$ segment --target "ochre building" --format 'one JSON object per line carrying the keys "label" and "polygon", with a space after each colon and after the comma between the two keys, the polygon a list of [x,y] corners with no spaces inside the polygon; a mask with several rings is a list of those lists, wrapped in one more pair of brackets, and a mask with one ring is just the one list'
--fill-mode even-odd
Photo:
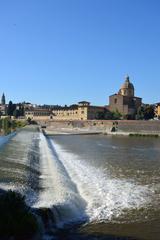
{"label": "ochre building", "polygon": [[155,117],[159,119],[160,119],[160,103],[158,103],[157,105],[156,103],[155,110]]}
{"label": "ochre building", "polygon": [[129,76],[127,76],[125,80],[118,93],[114,94],[109,97],[109,108],[108,108],[111,112],[116,111],[117,111],[122,114],[122,117],[132,119],[134,118],[138,108],[141,106],[142,102],[142,98],[138,97],[135,97],[135,90],[133,85],[130,81]]}
{"label": "ochre building", "polygon": [[52,112],[53,116],[53,120],[89,120],[98,119],[101,113],[102,115],[104,112],[105,107],[98,106],[94,106],[90,105],[90,103],[86,101],[81,101],[83,102],[79,102],[78,105],[73,105],[69,107],[58,107],[58,108],[53,110]]}
{"label": "ochre building", "polygon": [[25,110],[25,117],[26,119],[30,119],[36,121],[46,121],[52,119],[52,113],[51,111],[47,109],[33,108],[31,109]]}
{"label": "ochre building", "polygon": [[95,106],[91,106],[89,102],[85,101],[83,101],[73,105],[69,106],[61,107],[62,106],[55,107],[51,110],[45,109],[35,108],[27,110],[25,110],[25,115],[26,119],[29,119],[37,121],[57,120],[88,120],[99,119],[100,114],[103,114],[104,112],[105,107]]}

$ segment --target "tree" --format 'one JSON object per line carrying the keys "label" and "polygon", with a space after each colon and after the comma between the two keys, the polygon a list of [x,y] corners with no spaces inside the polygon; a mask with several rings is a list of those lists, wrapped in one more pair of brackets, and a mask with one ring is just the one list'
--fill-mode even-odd
{"label": "tree", "polygon": [[153,105],[146,105],[139,107],[137,111],[136,119],[139,120],[146,120],[153,119],[155,115],[154,109]]}
{"label": "tree", "polygon": [[144,119],[146,120],[153,119],[155,115],[154,108],[152,105],[147,105],[144,112]]}
{"label": "tree", "polygon": [[7,115],[9,116],[13,116],[13,113],[16,108],[16,105],[11,102],[13,101],[9,101],[8,107],[7,110]]}
{"label": "tree", "polygon": [[15,109],[13,112],[13,116],[16,118],[20,116],[20,113],[18,109]]}
{"label": "tree", "polygon": [[122,114],[117,110],[112,112],[113,116],[113,118],[111,119],[116,120],[120,120],[122,118]]}
{"label": "tree", "polygon": [[21,105],[19,109],[19,116],[24,116],[24,106]]}
{"label": "tree", "polygon": [[141,106],[137,109],[136,119],[139,120],[143,120],[144,118],[144,108],[145,107]]}

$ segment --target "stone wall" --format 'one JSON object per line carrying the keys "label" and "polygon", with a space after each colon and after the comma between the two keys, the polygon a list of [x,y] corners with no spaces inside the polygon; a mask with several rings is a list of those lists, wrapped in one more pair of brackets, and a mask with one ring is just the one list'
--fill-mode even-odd
{"label": "stone wall", "polygon": [[[57,129],[61,128],[68,129],[75,129],[94,130],[98,130],[104,132],[111,132],[112,128],[115,127],[117,132],[122,132],[145,133],[160,133],[160,121],[147,121],[123,120],[114,121],[110,120],[90,120],[86,121],[48,121],[45,123],[47,127],[49,129]],[[39,124],[43,125],[44,123],[45,122],[39,122]]]}

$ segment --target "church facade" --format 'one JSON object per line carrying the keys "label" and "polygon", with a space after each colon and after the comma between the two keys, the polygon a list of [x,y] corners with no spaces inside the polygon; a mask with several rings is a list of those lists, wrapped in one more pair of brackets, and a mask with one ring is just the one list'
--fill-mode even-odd
{"label": "church facade", "polygon": [[135,96],[135,91],[134,86],[130,81],[129,76],[127,76],[124,83],[123,84],[118,92],[119,93],[114,94],[109,97],[109,111],[113,112],[117,111],[122,114],[122,116],[123,118],[134,119],[138,108],[141,106],[142,102],[142,98],[138,97]]}

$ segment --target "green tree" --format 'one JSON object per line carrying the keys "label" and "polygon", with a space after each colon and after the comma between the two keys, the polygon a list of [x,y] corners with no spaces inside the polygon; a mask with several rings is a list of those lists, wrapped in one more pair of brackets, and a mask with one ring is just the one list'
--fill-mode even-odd
{"label": "green tree", "polygon": [[13,112],[13,116],[16,118],[18,118],[20,115],[20,111],[17,109],[16,108]]}
{"label": "green tree", "polygon": [[155,115],[154,109],[153,105],[146,105],[139,107],[137,111],[136,119],[139,120],[146,120],[153,119]]}
{"label": "green tree", "polygon": [[143,120],[144,118],[144,108],[145,107],[141,106],[137,109],[136,119],[139,120]]}
{"label": "green tree", "polygon": [[153,105],[148,105],[145,107],[144,116],[145,121],[146,120],[153,119],[155,115],[154,109]]}
{"label": "green tree", "polygon": [[2,128],[5,134],[9,134],[11,130],[11,122],[9,118],[6,118],[2,119]]}
{"label": "green tree", "polygon": [[112,112],[113,116],[113,118],[111,119],[116,120],[120,120],[122,118],[122,114],[117,110]]}
{"label": "green tree", "polygon": [[7,115],[9,116],[13,116],[13,113],[16,108],[16,105],[11,102],[13,101],[9,101],[8,107],[7,110]]}

